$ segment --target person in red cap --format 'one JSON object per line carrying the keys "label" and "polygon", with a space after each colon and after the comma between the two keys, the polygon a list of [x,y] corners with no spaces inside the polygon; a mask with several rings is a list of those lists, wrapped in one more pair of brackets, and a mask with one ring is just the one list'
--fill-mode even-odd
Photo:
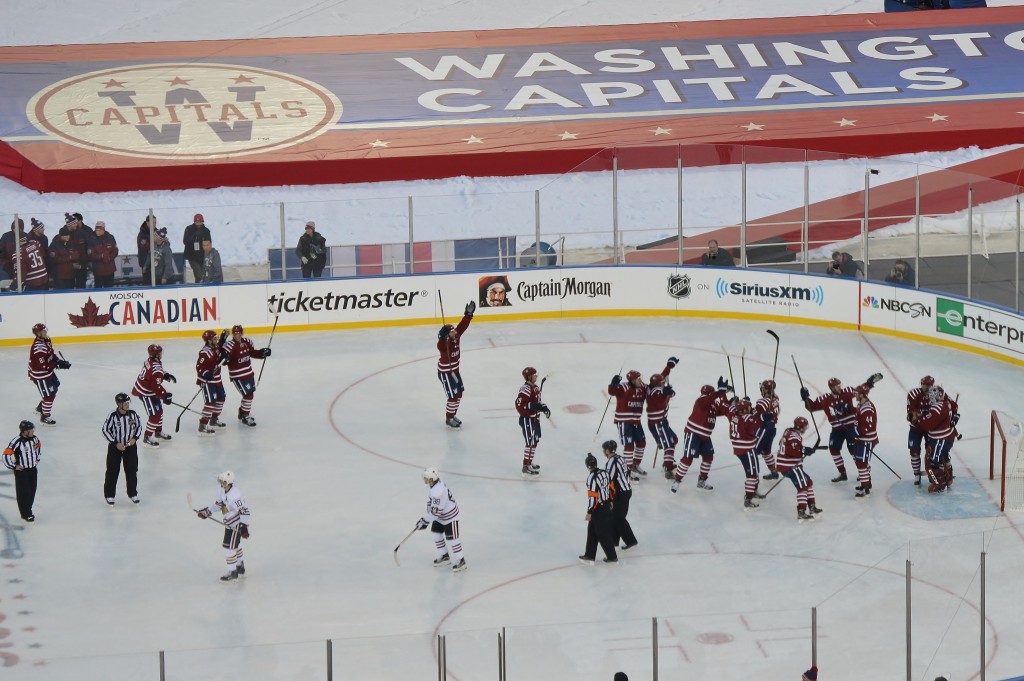
{"label": "person in red cap", "polygon": [[205,225],[204,217],[200,212],[194,215],[193,223],[185,227],[183,238],[184,248],[183,252],[184,258],[189,264],[193,273],[193,281],[197,283],[201,282],[203,277],[203,266],[204,254],[202,246],[202,241],[212,241],[210,230]]}
{"label": "person in red cap", "polygon": [[813,666],[803,674],[801,681],[817,681],[818,668],[815,666]]}

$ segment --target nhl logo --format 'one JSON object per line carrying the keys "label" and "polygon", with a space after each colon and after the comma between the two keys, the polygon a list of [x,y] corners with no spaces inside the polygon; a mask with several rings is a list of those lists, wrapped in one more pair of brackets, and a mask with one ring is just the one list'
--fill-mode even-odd
{"label": "nhl logo", "polygon": [[690,284],[690,279],[688,275],[669,275],[668,280],[667,291],[670,296],[677,299],[685,298],[689,296],[691,291]]}

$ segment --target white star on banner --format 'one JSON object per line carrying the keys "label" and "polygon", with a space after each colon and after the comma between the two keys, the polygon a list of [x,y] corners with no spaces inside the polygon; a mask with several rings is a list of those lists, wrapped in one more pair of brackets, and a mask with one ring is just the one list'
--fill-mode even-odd
{"label": "white star on banner", "polygon": [[930,116],[926,118],[930,119],[933,122],[944,121],[948,121],[948,116],[935,113]]}
{"label": "white star on banner", "polygon": [[577,139],[578,134],[565,131],[558,136],[563,140]]}
{"label": "white star on banner", "polygon": [[739,126],[749,131],[762,130],[766,127],[762,124],[758,124],[751,122],[745,125]]}
{"label": "white star on banner", "polygon": [[667,135],[671,133],[671,129],[667,129],[660,127],[650,131],[656,136],[663,135]]}
{"label": "white star on banner", "polygon": [[369,143],[369,146],[376,148],[384,148],[388,147],[389,142],[377,139],[377,140]]}
{"label": "white star on banner", "polygon": [[841,127],[855,126],[857,120],[848,120],[845,117],[838,121],[832,121],[837,124]]}
{"label": "white star on banner", "polygon": [[484,139],[472,135],[467,138],[462,138],[462,140],[468,144],[482,144]]}

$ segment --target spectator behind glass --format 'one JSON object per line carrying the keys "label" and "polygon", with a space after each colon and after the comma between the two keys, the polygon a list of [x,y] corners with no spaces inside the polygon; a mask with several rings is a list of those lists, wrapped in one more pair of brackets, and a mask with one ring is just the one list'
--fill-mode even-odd
{"label": "spectator behind glass", "polygon": [[184,258],[189,264],[193,273],[194,280],[197,284],[203,280],[204,255],[202,243],[212,239],[210,231],[205,224],[204,217],[200,212],[194,215],[193,223],[185,227],[183,236]]}
{"label": "spectator behind glass", "polygon": [[703,266],[734,267],[737,266],[729,250],[719,248],[719,243],[715,240],[708,241],[708,251],[701,256],[701,263]]}
{"label": "spectator behind glass", "polygon": [[223,274],[219,252],[212,246],[212,242],[208,239],[203,241],[201,251],[203,255],[202,268],[199,281],[204,284],[215,283],[220,283],[224,281]]}
{"label": "spectator behind glass", "polygon": [[885,279],[885,282],[900,285],[914,287],[916,283],[914,270],[908,262],[902,259],[896,260],[892,269]]}
{"label": "spectator behind glass", "polygon": [[849,253],[836,251],[832,253],[832,261],[826,266],[826,274],[833,276],[841,276],[851,278],[863,278],[863,271],[860,265]]}
{"label": "spectator behind glass", "polygon": [[167,228],[160,228],[155,231],[153,247],[142,265],[142,284],[147,285],[151,283],[150,260],[154,261],[154,267],[157,285],[167,284],[170,277],[174,274],[171,248],[167,240]]}
{"label": "spectator behind glass", "polygon": [[94,277],[94,284],[96,288],[107,288],[113,286],[116,267],[116,260],[119,251],[114,236],[106,231],[105,222],[97,221],[94,227],[94,233],[87,245],[87,254],[91,263]]}

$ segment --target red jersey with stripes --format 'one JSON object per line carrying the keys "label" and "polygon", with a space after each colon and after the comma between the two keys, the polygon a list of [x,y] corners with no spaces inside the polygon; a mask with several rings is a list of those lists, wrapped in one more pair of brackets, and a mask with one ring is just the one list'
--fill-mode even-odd
{"label": "red jersey with stripes", "polygon": [[940,403],[931,405],[918,421],[917,427],[925,432],[928,438],[939,440],[955,438],[959,433],[952,424],[952,416],[958,412],[958,404],[946,396]]}
{"label": "red jersey with stripes", "polygon": [[608,395],[615,397],[616,403],[613,423],[628,423],[639,424],[641,420],[647,389],[641,380],[639,387],[626,382],[621,382],[617,385],[608,385]]}
{"label": "red jersey with stripes", "polygon": [[[918,420],[921,414],[928,409],[927,398],[927,390],[919,387],[913,389],[908,392],[906,401],[907,415]],[[921,430],[917,420],[911,420],[911,427]]]}
{"label": "red jersey with stripes", "polygon": [[780,412],[780,402],[778,396],[773,394],[771,397],[762,397],[758,399],[755,405],[754,412],[758,418],[758,422],[763,423],[763,414],[771,414],[773,423],[777,425]]}
{"label": "red jersey with stripes", "polygon": [[[213,347],[206,345],[199,352],[196,364],[197,385],[221,383],[221,369],[220,352],[219,348]],[[203,374],[208,371],[213,374],[213,378],[209,380],[203,379]]]}
{"label": "red jersey with stripes", "polygon": [[705,438],[710,438],[716,423],[717,417],[728,414],[729,404],[724,391],[720,391],[707,395],[701,395],[694,403],[692,411],[684,428],[684,432],[692,433]]}
{"label": "red jersey with stripes", "polygon": [[793,428],[787,428],[784,432],[780,440],[776,461],[776,469],[781,473],[792,470],[802,465],[803,459],[803,437],[801,433]]}
{"label": "red jersey with stripes", "polygon": [[537,385],[526,382],[519,389],[515,402],[515,408],[520,415],[535,418],[539,417],[539,410],[530,408],[530,404],[539,404],[541,401],[541,392]]}
{"label": "red jersey with stripes", "polygon": [[439,358],[437,366],[437,371],[445,373],[459,371],[461,354],[460,341],[462,336],[469,327],[472,317],[466,314],[455,328],[455,338],[447,337],[439,339],[436,346],[439,352]]}
{"label": "red jersey with stripes", "polygon": [[[666,418],[669,407],[670,396],[664,393],[664,380],[660,386],[648,385],[646,388],[646,403],[648,423],[658,423],[662,421]],[[670,366],[666,365],[661,374],[662,378],[667,378],[671,370]]]}
{"label": "red jersey with stripes", "polygon": [[46,259],[46,253],[41,243],[30,238],[21,248],[21,269],[23,281],[28,285],[36,285],[47,284],[49,277]]}
{"label": "red jersey with stripes", "polygon": [[741,456],[753,451],[757,441],[757,435],[761,422],[761,418],[751,414],[741,414],[734,406],[729,409],[730,438],[735,455]]}
{"label": "red jersey with stripes", "polygon": [[874,444],[878,444],[877,429],[877,412],[874,405],[869,399],[866,399],[858,405],[856,412],[856,424],[857,430],[856,441]]}
{"label": "red jersey with stripes", "polygon": [[264,359],[263,353],[255,348],[251,340],[246,336],[237,341],[233,338],[228,338],[223,347],[223,351],[226,356],[229,375],[229,379],[233,381],[254,378],[254,373],[251,362],[251,358]]}
{"label": "red jersey with stripes", "polygon": [[44,380],[53,377],[57,361],[57,357],[52,348],[52,342],[48,339],[36,338],[31,345],[28,374],[28,378],[32,380]]}
{"label": "red jersey with stripes", "polygon": [[461,518],[459,508],[450,491],[442,480],[437,480],[430,489],[427,504],[427,513],[422,517],[425,521],[430,522],[435,520],[443,524],[448,524]]}
{"label": "red jersey with stripes", "polygon": [[148,397],[163,398],[167,393],[162,384],[165,374],[165,372],[159,359],[151,357],[145,361],[132,390],[132,394],[142,397]]}
{"label": "red jersey with stripes", "polygon": [[853,402],[854,390],[848,387],[842,389],[838,395],[831,392],[824,394],[813,400],[806,400],[805,403],[809,411],[824,411],[833,429],[856,425],[856,408]]}

